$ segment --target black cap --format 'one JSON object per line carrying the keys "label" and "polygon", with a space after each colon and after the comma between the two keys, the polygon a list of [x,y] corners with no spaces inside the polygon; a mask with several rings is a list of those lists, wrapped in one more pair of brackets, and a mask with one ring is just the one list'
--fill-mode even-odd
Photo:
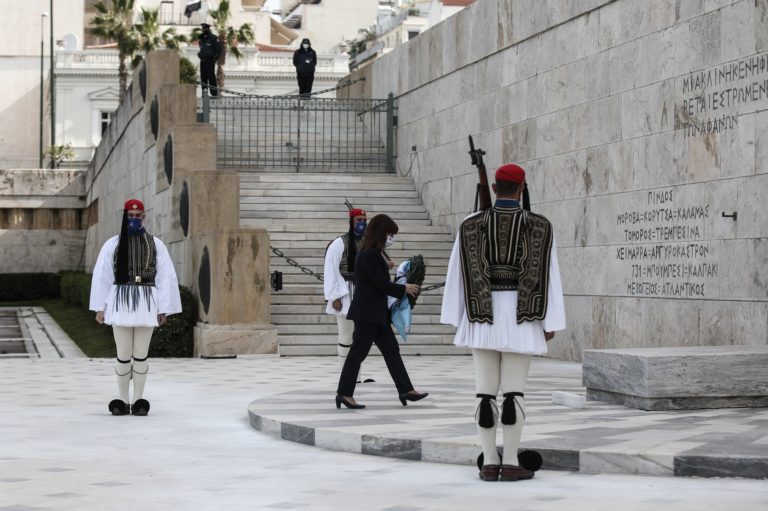
{"label": "black cap", "polygon": [[311,44],[309,39],[308,38],[304,38],[302,41],[302,44],[307,43],[307,44]]}
{"label": "black cap", "polygon": [[210,24],[206,23],[201,23],[201,27],[204,29],[206,28],[210,28],[211,26]]}

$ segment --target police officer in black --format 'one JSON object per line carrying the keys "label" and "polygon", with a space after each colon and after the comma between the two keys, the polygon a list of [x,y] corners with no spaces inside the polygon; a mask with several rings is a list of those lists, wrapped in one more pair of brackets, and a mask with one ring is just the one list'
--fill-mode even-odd
{"label": "police officer in black", "polygon": [[299,49],[294,52],[293,59],[293,65],[296,67],[300,98],[305,99],[309,99],[314,78],[314,74],[317,61],[317,57],[316,53],[311,47],[309,38],[304,38]]}
{"label": "police officer in black", "polygon": [[201,81],[203,90],[210,89],[210,95],[215,98],[218,94],[217,83],[215,68],[216,64],[221,52],[221,46],[218,37],[211,32],[210,25],[206,23],[201,23],[202,33],[199,38],[200,51],[197,53],[200,60]]}

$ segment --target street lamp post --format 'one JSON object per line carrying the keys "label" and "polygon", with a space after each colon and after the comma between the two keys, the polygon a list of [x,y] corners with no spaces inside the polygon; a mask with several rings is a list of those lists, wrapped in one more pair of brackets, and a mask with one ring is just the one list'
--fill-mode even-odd
{"label": "street lamp post", "polygon": [[50,85],[51,119],[51,138],[50,145],[53,146],[56,144],[56,101],[55,78],[54,47],[54,21],[53,0],[50,0],[49,14],[50,24]]}
{"label": "street lamp post", "polygon": [[43,140],[44,118],[44,24],[45,18],[49,16],[48,12],[43,12],[41,15],[41,29],[40,52],[40,94],[39,101],[40,105],[39,120],[39,164],[38,168],[42,168],[43,160]]}

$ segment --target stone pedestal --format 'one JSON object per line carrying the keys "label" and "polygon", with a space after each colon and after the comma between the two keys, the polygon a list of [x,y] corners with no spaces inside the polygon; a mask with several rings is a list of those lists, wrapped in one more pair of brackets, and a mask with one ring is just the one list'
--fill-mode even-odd
{"label": "stone pedestal", "polygon": [[271,324],[248,324],[218,325],[199,323],[194,329],[194,357],[245,354],[268,354],[277,352],[277,329]]}
{"label": "stone pedestal", "polygon": [[663,410],[738,407],[768,407],[768,346],[702,346],[697,347],[590,350],[584,351],[582,371],[583,383],[587,390],[587,399],[603,401],[646,410]]}

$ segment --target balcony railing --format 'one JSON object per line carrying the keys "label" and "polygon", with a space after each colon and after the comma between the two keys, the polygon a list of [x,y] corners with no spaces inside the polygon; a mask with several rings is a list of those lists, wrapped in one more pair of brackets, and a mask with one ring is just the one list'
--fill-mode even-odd
{"label": "balcony railing", "polygon": [[[295,74],[295,69],[292,62],[292,52],[272,52],[260,51],[255,48],[240,48],[243,55],[239,62],[232,54],[227,57],[225,68],[228,72],[251,72],[281,74]],[[114,69],[116,74],[119,62],[117,50],[111,49],[87,50],[70,51],[60,50],[56,52],[56,69]],[[348,64],[349,60],[347,54],[319,55],[315,73],[344,75],[348,73]],[[195,46],[187,46],[183,48],[184,55],[195,63],[198,62],[197,53],[200,49]]]}

